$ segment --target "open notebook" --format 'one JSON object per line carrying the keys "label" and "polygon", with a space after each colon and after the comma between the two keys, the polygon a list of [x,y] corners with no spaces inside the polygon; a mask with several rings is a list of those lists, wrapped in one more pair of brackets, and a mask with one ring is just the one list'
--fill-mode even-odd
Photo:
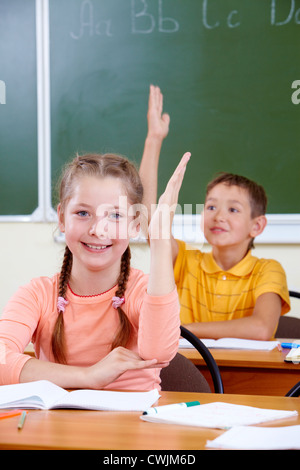
{"label": "open notebook", "polygon": [[297,416],[298,412],[294,411],[267,409],[258,408],[249,406],[239,405],[221,402],[214,402],[190,407],[169,410],[168,407],[156,407],[157,414],[142,415],[140,418],[145,421],[160,423],[213,428],[224,429],[230,428],[234,426],[247,425],[253,425],[269,421],[288,418]]}
{"label": "open notebook", "polygon": [[300,360],[300,348],[292,348],[286,356],[285,359],[286,362],[292,362],[296,364],[299,364]]}
{"label": "open notebook", "polygon": [[142,411],[152,406],[160,396],[157,389],[145,392],[123,392],[99,390],[77,390],[69,392],[62,388],[46,380],[43,380],[21,384],[0,386],[0,408],[48,409],[67,408],[98,410],[127,411]]}
{"label": "open notebook", "polygon": [[[211,339],[201,339],[205,346],[209,348],[230,349],[260,350],[268,351],[274,349],[279,344],[279,341],[269,341],[251,340],[235,338],[222,338],[217,340]],[[194,348],[194,346],[185,339],[180,337],[179,348]]]}

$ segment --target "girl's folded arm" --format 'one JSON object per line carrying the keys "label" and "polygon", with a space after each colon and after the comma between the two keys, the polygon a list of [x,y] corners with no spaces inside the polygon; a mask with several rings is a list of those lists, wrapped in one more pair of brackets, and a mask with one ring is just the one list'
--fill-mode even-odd
{"label": "girl's folded arm", "polygon": [[140,313],[138,339],[138,354],[145,359],[157,359],[158,362],[168,362],[173,358],[177,351],[178,347],[180,332],[180,321],[179,317],[180,307],[176,287],[170,293],[163,296],[152,296],[146,294]]}

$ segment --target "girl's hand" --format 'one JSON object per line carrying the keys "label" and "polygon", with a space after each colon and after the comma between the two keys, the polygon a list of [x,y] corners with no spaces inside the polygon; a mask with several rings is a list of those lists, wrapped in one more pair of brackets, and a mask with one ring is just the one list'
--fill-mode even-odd
{"label": "girl's hand", "polygon": [[177,205],[179,192],[181,187],[187,164],[190,158],[191,154],[187,151],[183,156],[179,164],[175,170],[168,183],[164,192],[160,198],[154,213],[151,218],[151,221],[149,225],[149,236],[150,240],[166,239],[171,240],[172,223]]}
{"label": "girl's hand", "polygon": [[170,117],[167,113],[163,113],[163,96],[161,92],[159,87],[150,84],[147,119],[148,121],[148,137],[153,137],[158,138],[162,140],[168,135],[169,129]]}
{"label": "girl's hand", "polygon": [[115,380],[122,374],[128,370],[133,370],[149,368],[161,368],[166,367],[169,363],[158,363],[156,359],[144,360],[136,353],[123,347],[118,347],[111,351],[107,356],[97,363],[87,368],[86,373],[86,387],[94,389],[100,389],[111,383]]}

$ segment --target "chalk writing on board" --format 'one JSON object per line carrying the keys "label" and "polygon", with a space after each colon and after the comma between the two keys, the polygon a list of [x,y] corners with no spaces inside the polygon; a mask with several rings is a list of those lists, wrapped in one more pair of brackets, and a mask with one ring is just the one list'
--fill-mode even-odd
{"label": "chalk writing on board", "polygon": [[300,80],[294,80],[292,84],[292,89],[296,89],[297,90],[293,92],[291,98],[293,104],[298,105],[300,102]]}
{"label": "chalk writing on board", "polygon": [[[163,0],[158,0],[158,8],[157,21],[155,15],[149,12],[149,8],[147,0],[131,0],[131,32],[134,34],[147,34],[152,33],[155,29],[157,24],[157,30],[162,33],[176,33],[179,29],[179,25],[178,21],[173,18],[169,17],[164,17],[163,6]],[[137,21],[142,18],[143,20],[148,19],[148,28],[140,28]],[[141,4],[141,8],[137,9],[138,4]]]}
{"label": "chalk writing on board", "polygon": [[[216,28],[220,26],[220,21],[216,19],[212,19],[212,15],[210,18],[209,7],[209,0],[203,0],[202,7],[202,20],[203,26],[207,29],[212,29]],[[234,10],[230,12],[229,13],[227,17],[227,26],[230,28],[235,28],[239,26],[240,26],[240,22],[238,20],[238,10]]]}
{"label": "chalk writing on board", "polygon": [[[176,33],[179,29],[179,22],[175,19],[168,16],[164,16],[164,9],[163,0],[157,0],[156,13],[150,12],[148,0],[131,0],[130,17],[131,15],[131,34],[150,34],[155,31],[162,33]],[[84,36],[113,36],[113,24],[111,18],[102,18],[99,20],[95,18],[95,9],[92,0],[84,0],[81,4],[79,14],[79,28],[78,32],[70,31],[70,36],[74,39],[78,40]]]}
{"label": "chalk writing on board", "polygon": [[[294,21],[296,24],[300,24],[300,7],[297,11],[295,0],[271,0],[270,19],[270,24],[273,26],[284,26]],[[212,6],[211,0],[203,0],[202,5],[202,24],[207,29],[214,29],[220,26],[222,23],[218,16],[215,2]],[[241,26],[240,16],[238,10],[233,10],[228,12],[225,24],[230,28],[235,28]],[[284,3],[288,7],[287,14],[283,17],[277,10],[281,11],[279,7]]]}
{"label": "chalk writing on board", "polygon": [[4,81],[2,80],[0,80],[0,104],[6,104],[6,85]]}
{"label": "chalk writing on board", "polygon": [[[129,33],[136,35],[144,35],[156,32],[163,34],[172,34],[177,33],[180,29],[180,24],[179,19],[174,17],[170,11],[170,3],[166,6],[163,0],[157,0],[153,1],[145,0],[130,0],[128,11],[130,18],[130,29]],[[110,37],[120,31],[120,28],[114,27],[113,18],[103,18],[97,10],[92,0],[83,0],[80,6],[79,13],[79,27],[77,32],[70,32],[70,36],[74,39],[78,40],[85,36],[103,36]],[[236,9],[226,12],[225,18],[219,17],[215,2],[211,0],[202,0],[202,17],[198,20],[204,29],[213,30],[223,26],[233,29],[242,26],[242,12]],[[268,18],[268,23],[273,27],[283,27],[288,24],[295,23],[300,25],[300,7],[297,11],[295,0],[271,0],[270,6],[266,11]],[[284,15],[282,12],[282,2],[285,3]]]}
{"label": "chalk writing on board", "polygon": [[112,36],[112,23],[111,19],[102,19],[96,22],[94,15],[94,6],[92,0],[84,0],[80,6],[79,21],[79,32],[77,33],[71,32],[70,34],[73,39],[79,39],[85,35],[92,36],[96,35],[99,36]]}
{"label": "chalk writing on board", "polygon": [[300,24],[300,7],[297,11],[295,8],[295,0],[285,0],[285,2],[290,8],[288,13],[286,17],[283,17],[279,18],[277,12],[278,0],[272,0],[271,5],[271,24],[277,26],[283,26],[293,21],[295,21],[296,24]]}

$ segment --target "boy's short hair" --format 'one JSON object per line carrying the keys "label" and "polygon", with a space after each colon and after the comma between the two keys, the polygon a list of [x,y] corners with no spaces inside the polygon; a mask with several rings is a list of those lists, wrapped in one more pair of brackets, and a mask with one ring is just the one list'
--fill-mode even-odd
{"label": "boy's short hair", "polygon": [[225,184],[229,186],[236,186],[244,189],[248,192],[251,211],[251,217],[254,218],[261,215],[265,215],[267,207],[267,197],[264,188],[260,185],[253,181],[243,176],[238,175],[230,173],[222,172],[207,185],[206,192],[206,197],[211,190],[218,184]]}

